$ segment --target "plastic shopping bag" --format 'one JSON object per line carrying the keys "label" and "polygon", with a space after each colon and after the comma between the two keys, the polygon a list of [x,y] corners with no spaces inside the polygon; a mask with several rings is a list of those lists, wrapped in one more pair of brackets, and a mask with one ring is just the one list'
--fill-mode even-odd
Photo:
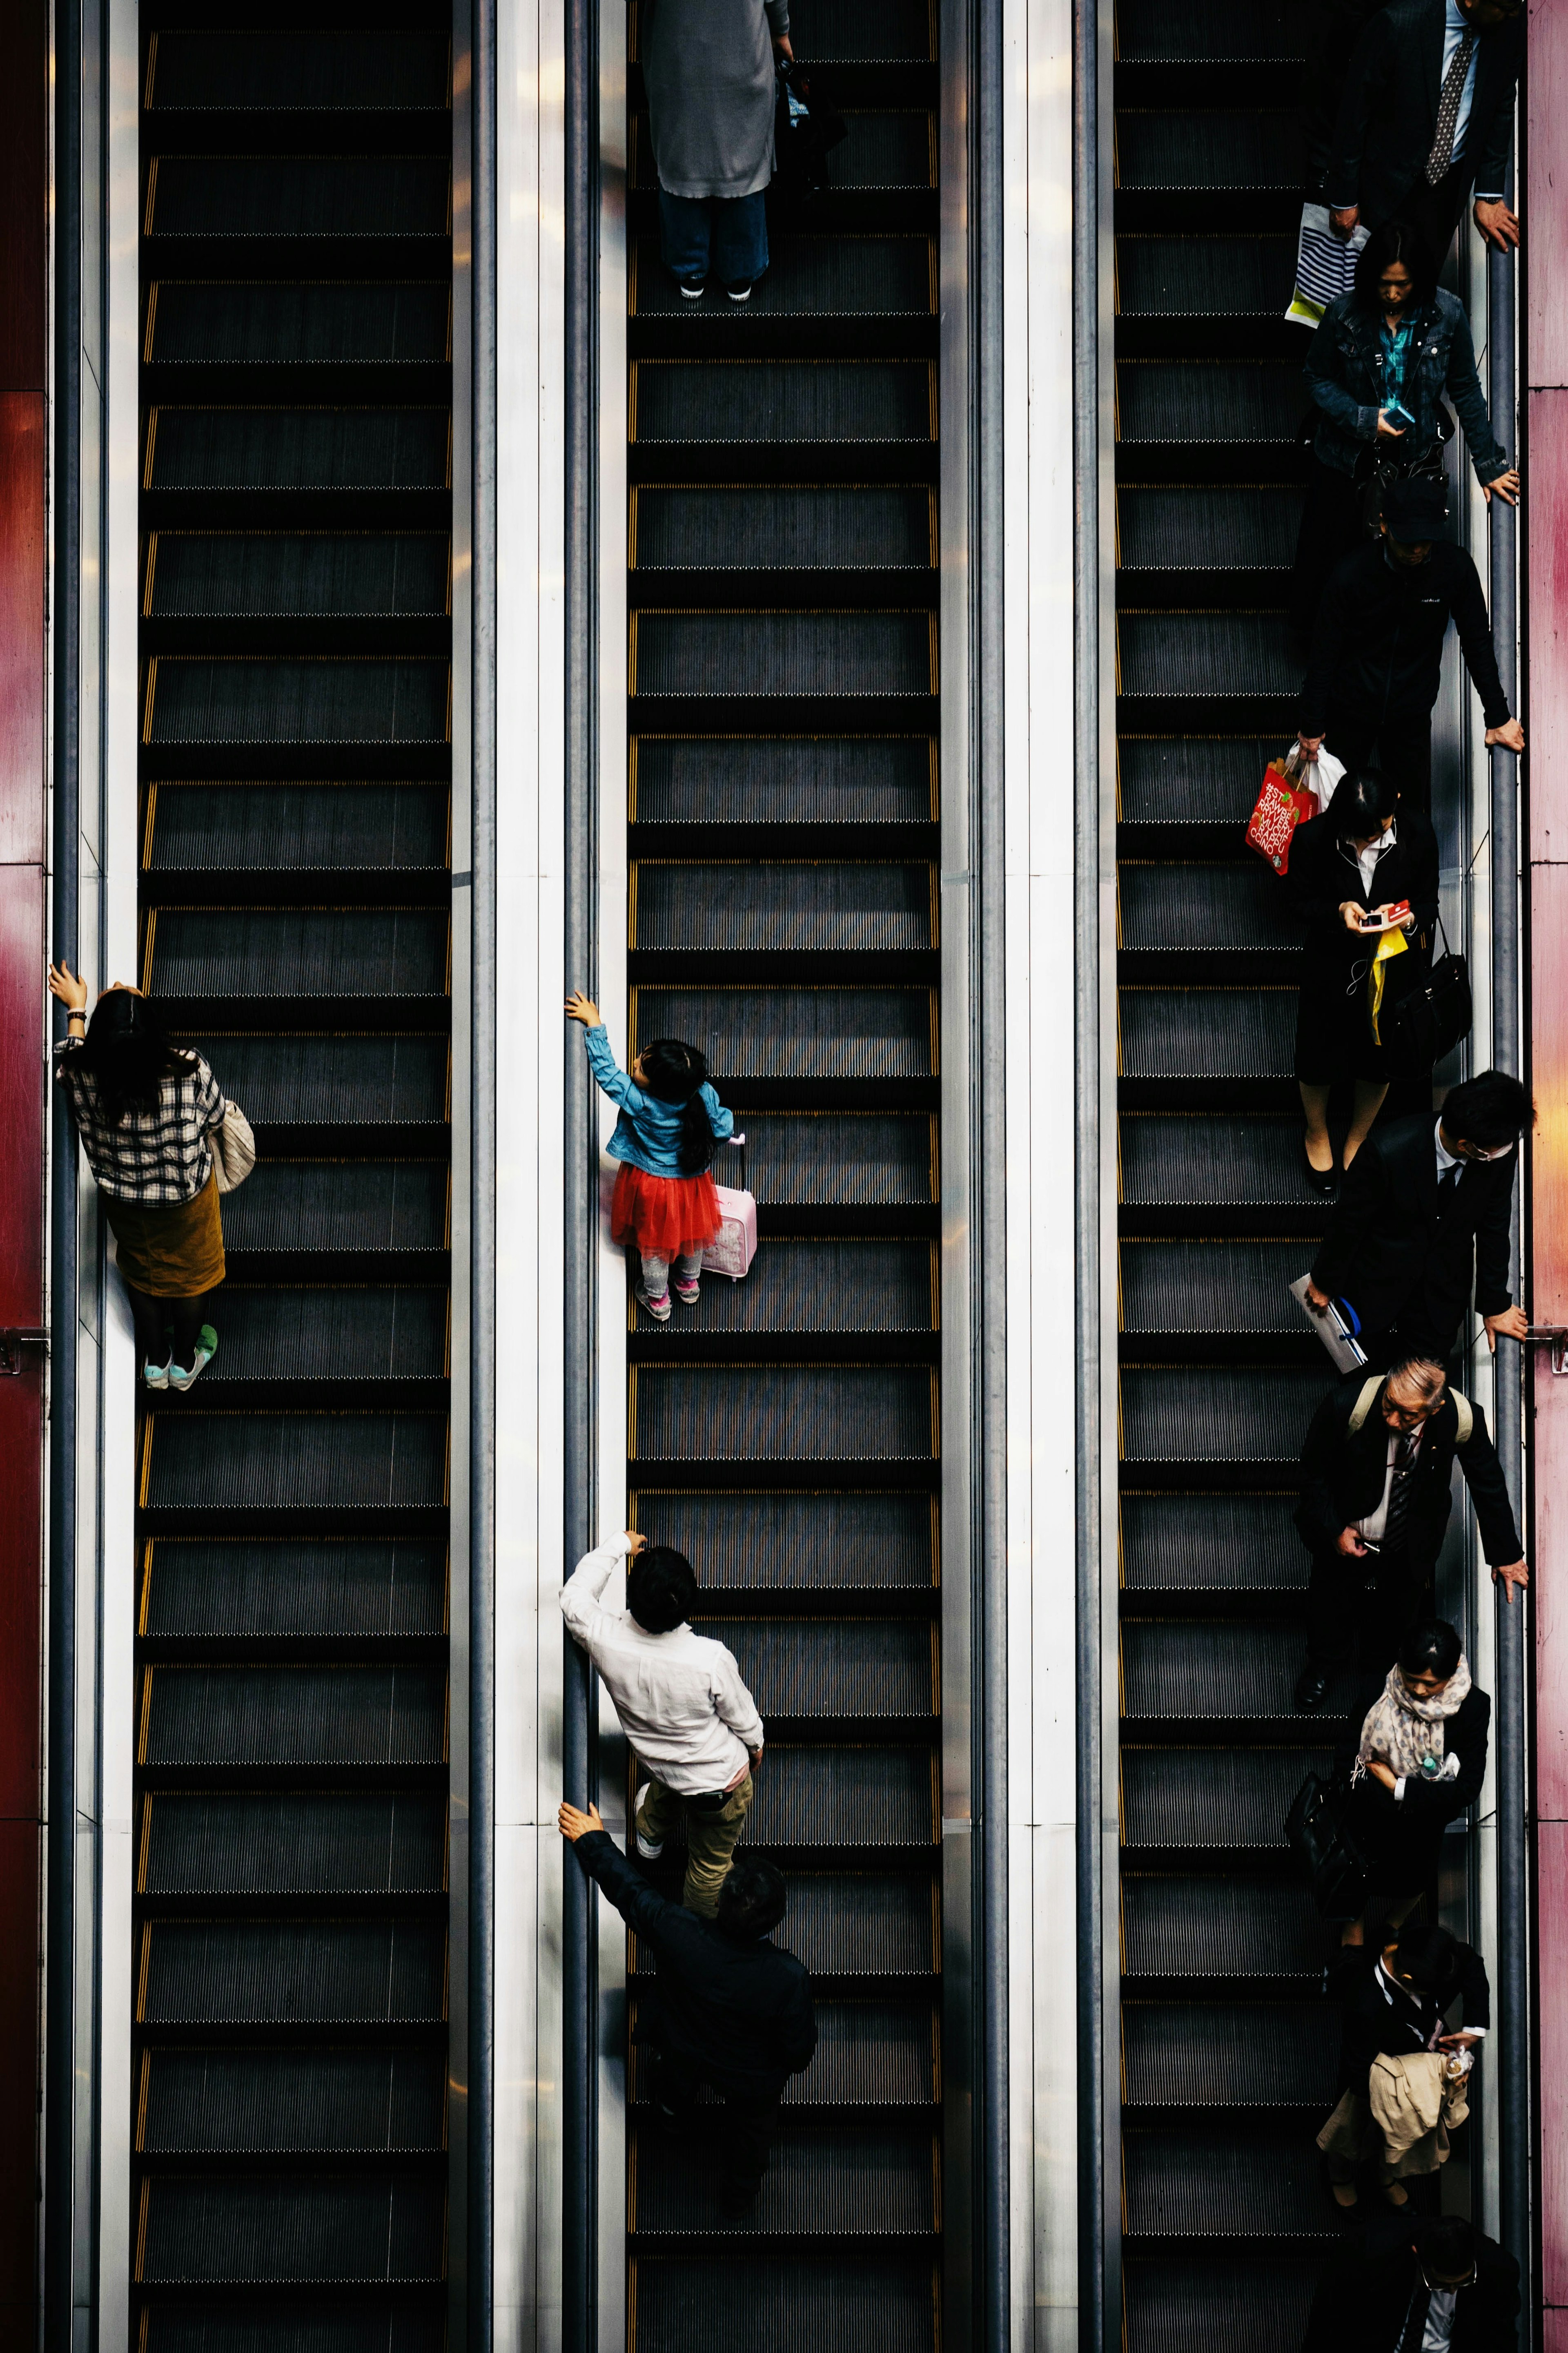
{"label": "plastic shopping bag", "polygon": [[1370,232],[1360,225],[1346,240],[1339,238],[1331,227],[1328,209],[1321,205],[1305,204],[1302,210],[1293,299],[1285,314],[1286,319],[1315,328],[1331,302],[1353,288],[1356,262]]}

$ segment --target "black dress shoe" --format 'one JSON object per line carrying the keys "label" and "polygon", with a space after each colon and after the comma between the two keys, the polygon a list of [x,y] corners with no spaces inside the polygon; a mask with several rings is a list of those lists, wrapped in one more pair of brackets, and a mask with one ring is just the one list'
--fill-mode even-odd
{"label": "black dress shoe", "polygon": [[1300,1712],[1313,1712],[1321,1707],[1327,1694],[1331,1678],[1331,1672],[1309,1661],[1299,1674],[1294,1692],[1294,1706]]}
{"label": "black dress shoe", "polygon": [[1313,1189],[1325,1196],[1332,1195],[1337,1189],[1340,1179],[1337,1159],[1326,1172],[1319,1169],[1310,1162],[1304,1135],[1301,1144],[1301,1165],[1307,1181]]}

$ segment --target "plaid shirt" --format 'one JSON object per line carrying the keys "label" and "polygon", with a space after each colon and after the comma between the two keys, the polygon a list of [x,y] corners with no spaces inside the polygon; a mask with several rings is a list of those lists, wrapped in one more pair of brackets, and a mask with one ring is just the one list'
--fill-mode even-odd
{"label": "plaid shirt", "polygon": [[80,1040],[68,1039],[58,1047],[58,1082],[63,1086],[83,1148],[100,1188],[113,1198],[142,1205],[180,1205],[191,1201],[205,1187],[214,1164],[208,1137],[223,1122],[225,1098],[209,1067],[198,1054],[193,1054],[189,1068],[163,1079],[156,1110],[150,1113],[132,1111],[119,1126],[110,1126],[100,1114],[96,1080],[80,1063]]}

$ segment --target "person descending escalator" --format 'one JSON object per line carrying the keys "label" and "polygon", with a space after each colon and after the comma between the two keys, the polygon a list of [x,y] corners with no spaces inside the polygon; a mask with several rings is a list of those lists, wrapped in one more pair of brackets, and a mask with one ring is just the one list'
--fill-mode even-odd
{"label": "person descending escalator", "polygon": [[1396,2240],[1346,2245],[1325,2267],[1313,2303],[1303,2353],[1517,2353],[1521,2298],[1519,2263],[1500,2245],[1458,2214],[1425,2217],[1414,2230],[1405,2222]]}
{"label": "person descending escalator", "polygon": [[711,264],[731,301],[744,302],[770,261],[764,197],[774,171],[775,58],[792,58],[787,0],[644,0],[640,33],[641,59],[658,176],[662,258],[687,299],[701,298]]}
{"label": "person descending escalator", "polygon": [[[1478,2047],[1490,2025],[1490,1990],[1482,1956],[1440,1926],[1422,1924],[1393,1931],[1376,1958],[1357,1952],[1342,1963],[1342,2097],[1316,2140],[1326,2158],[1336,2203],[1346,2210],[1358,2204],[1357,2174],[1370,2165],[1389,2205],[1401,2209],[1408,2204],[1407,2179],[1437,2171],[1449,2154],[1449,2132],[1468,2115],[1468,2076]],[[1447,2015],[1458,2002],[1463,2006],[1463,2025],[1454,2028]]]}

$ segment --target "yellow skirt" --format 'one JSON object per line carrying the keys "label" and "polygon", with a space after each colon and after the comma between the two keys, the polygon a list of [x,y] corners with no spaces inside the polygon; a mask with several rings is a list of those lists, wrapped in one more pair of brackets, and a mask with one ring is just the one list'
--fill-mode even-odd
{"label": "yellow skirt", "polygon": [[185,1204],[139,1204],[100,1195],[115,1240],[120,1271],[129,1284],[149,1296],[163,1298],[188,1298],[201,1295],[225,1282],[226,1265],[216,1171],[201,1193]]}

